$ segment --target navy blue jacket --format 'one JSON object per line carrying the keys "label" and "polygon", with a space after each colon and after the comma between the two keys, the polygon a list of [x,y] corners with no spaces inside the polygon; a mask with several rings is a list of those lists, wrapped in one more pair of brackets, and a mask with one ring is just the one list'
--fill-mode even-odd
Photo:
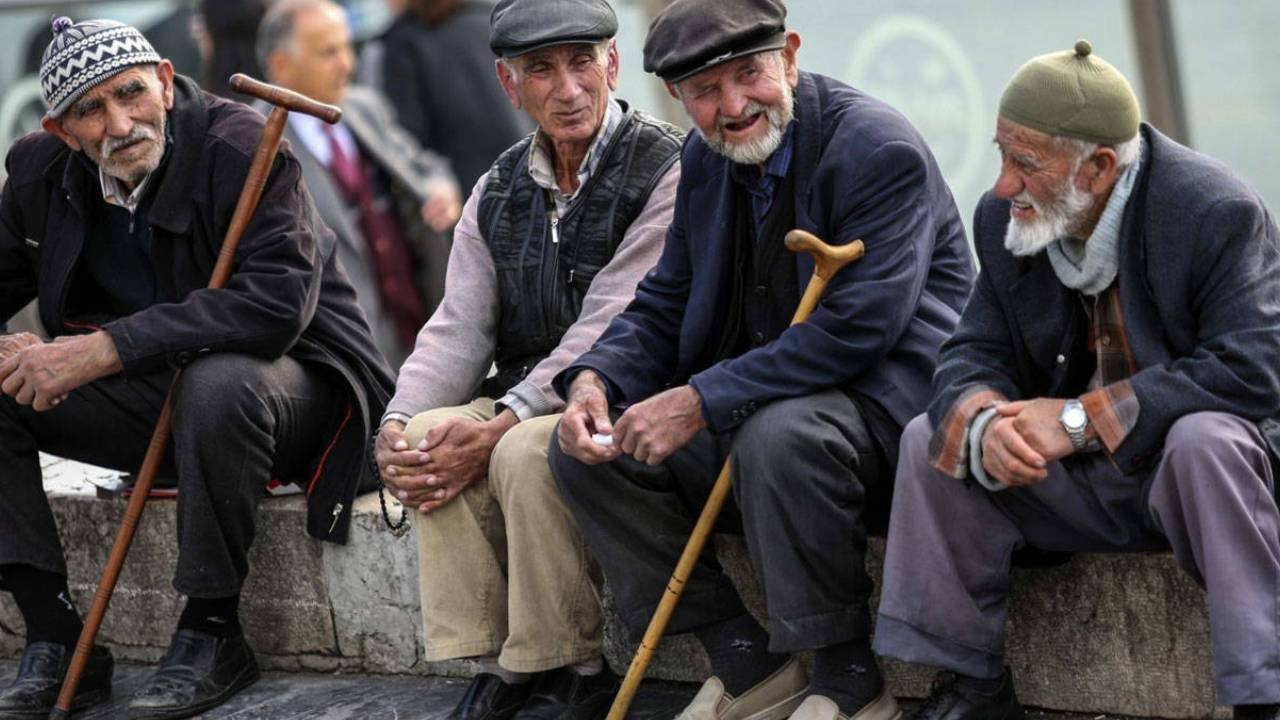
{"label": "navy blue jacket", "polygon": [[[1124,212],[1120,236],[1118,282],[1126,339],[1139,372],[1129,378],[1140,406],[1137,423],[1112,455],[1126,474],[1144,469],[1158,457],[1171,424],[1181,416],[1198,411],[1219,411],[1257,422],[1273,451],[1280,434],[1275,418],[1280,407],[1280,234],[1259,196],[1219,162],[1181,146],[1144,123],[1145,146],[1140,171]],[[1060,283],[1045,253],[1019,259],[1004,249],[1003,240],[1009,219],[1009,203],[987,193],[975,210],[975,243],[982,271],[955,336],[944,347],[929,414],[935,428],[965,389],[983,384],[1013,399],[1078,396],[1085,388],[1071,386],[1069,378],[1089,377],[1072,364],[1091,360],[1084,331],[1088,320],[1076,293]]]}
{"label": "navy blue jacket", "polygon": [[[660,261],[639,285],[634,301],[613,321],[595,345],[556,379],[560,393],[581,369],[592,368],[612,383],[614,404],[633,404],[667,387],[691,383],[701,395],[706,419],[714,432],[730,431],[764,403],[838,387],[856,390],[878,401],[900,424],[925,409],[940,345],[953,331],[973,280],[973,265],[955,203],[924,140],[898,111],[830,77],[801,72],[795,92],[795,225],[835,245],[861,238],[866,246],[865,258],[838,273],[807,323],[787,329],[777,339],[733,358],[704,367],[707,345],[716,341],[714,319],[728,308],[729,270],[734,242],[735,206],[730,161],[711,150],[699,136],[691,134],[684,148],[675,212]],[[802,289],[812,275],[812,258],[803,252],[793,258]]]}

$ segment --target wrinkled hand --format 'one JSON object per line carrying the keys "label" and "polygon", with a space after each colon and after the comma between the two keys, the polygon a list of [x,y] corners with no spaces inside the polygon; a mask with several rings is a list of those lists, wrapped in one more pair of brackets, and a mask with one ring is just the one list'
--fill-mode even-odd
{"label": "wrinkled hand", "polygon": [[609,416],[607,394],[603,382],[596,373],[588,370],[580,373],[569,388],[567,403],[557,431],[558,442],[562,451],[585,464],[593,465],[617,459],[621,452],[616,442],[612,445],[601,445],[592,439],[592,434],[611,435],[615,432]]}
{"label": "wrinkled hand", "polygon": [[27,347],[42,344],[43,340],[39,337],[31,333],[24,332],[14,334],[0,335],[0,362],[2,362],[14,354]]}
{"label": "wrinkled hand", "polygon": [[461,214],[461,198],[457,185],[451,181],[438,180],[429,183],[426,189],[427,199],[421,207],[421,215],[423,222],[437,232],[446,232],[454,226]]}
{"label": "wrinkled hand", "polygon": [[702,411],[702,398],[692,386],[685,385],[658,394],[627,409],[614,426],[614,443],[624,452],[649,465],[659,465],[676,450],[688,443],[706,424]]}
{"label": "wrinkled hand", "polygon": [[420,482],[428,473],[425,467],[426,459],[426,443],[425,438],[418,443],[417,447],[411,448],[404,434],[405,424],[396,420],[388,420],[380,429],[374,445],[374,455],[381,479],[397,498],[401,498],[401,493],[414,486],[415,481]]}
{"label": "wrinkled hand", "polygon": [[1047,478],[1046,460],[1030,446],[1017,430],[1013,418],[997,417],[990,422],[985,431],[982,443],[982,465],[987,474],[1007,486],[1014,487],[1036,483]]}
{"label": "wrinkled hand", "polygon": [[114,342],[106,332],[100,331],[87,335],[61,337],[50,343],[38,343],[25,345],[0,361],[0,390],[22,404],[31,406],[35,411],[47,411],[59,403],[73,390],[102,377],[118,372],[122,367]]}
{"label": "wrinkled hand", "polygon": [[1000,416],[1012,418],[1016,429],[1030,447],[1047,462],[1054,462],[1075,452],[1074,446],[1061,423],[1061,414],[1066,401],[1062,399],[1052,398],[1036,398],[1038,399],[1011,402],[1000,405],[997,410]]}
{"label": "wrinkled hand", "polygon": [[[394,480],[396,496],[402,503],[426,513],[450,502],[465,488],[486,475],[493,449],[506,431],[516,423],[515,415],[508,410],[486,423],[463,418],[451,418],[432,428],[412,452],[416,452],[419,462],[408,465],[391,464],[385,473]],[[404,451],[409,450],[402,436]],[[396,450],[399,445],[393,445],[392,450]]]}

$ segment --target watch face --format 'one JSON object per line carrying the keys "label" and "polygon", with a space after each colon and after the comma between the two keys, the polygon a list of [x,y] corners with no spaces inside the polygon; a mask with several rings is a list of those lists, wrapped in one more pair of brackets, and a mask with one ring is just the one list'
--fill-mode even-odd
{"label": "watch face", "polygon": [[1072,428],[1080,428],[1084,427],[1087,421],[1086,415],[1083,409],[1077,406],[1073,406],[1065,409],[1062,418],[1064,424]]}

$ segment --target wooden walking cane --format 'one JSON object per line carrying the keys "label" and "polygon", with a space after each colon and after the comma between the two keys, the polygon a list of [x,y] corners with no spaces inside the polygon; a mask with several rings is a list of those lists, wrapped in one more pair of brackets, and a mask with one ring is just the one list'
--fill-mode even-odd
{"label": "wooden walking cane", "polygon": [[[607,716],[608,720],[623,720],[681,596],[688,578],[706,543],[731,488],[730,460],[726,458],[716,481],[635,655]],[[793,252],[806,252],[812,255],[815,263],[814,271],[792,319],[791,325],[803,323],[815,308],[829,281],[840,269],[863,256],[864,246],[860,239],[841,246],[830,246],[806,231],[796,229],[786,233],[785,246]]]}
{"label": "wooden walking cane", "polygon": [[[208,286],[215,289],[224,287],[231,274],[237,246],[259,203],[279,146],[289,111],[303,112],[333,124],[340,120],[342,113],[338,107],[318,102],[298,93],[258,81],[238,72],[229,79],[232,90],[269,102],[273,107],[267,119],[244,186],[237,202]],[[100,580],[91,609],[87,616],[56,705],[50,716],[50,720],[62,720],[69,717],[72,701],[149,495],[149,491],[170,439],[170,397],[180,371],[175,375],[147,449],[119,530]]]}

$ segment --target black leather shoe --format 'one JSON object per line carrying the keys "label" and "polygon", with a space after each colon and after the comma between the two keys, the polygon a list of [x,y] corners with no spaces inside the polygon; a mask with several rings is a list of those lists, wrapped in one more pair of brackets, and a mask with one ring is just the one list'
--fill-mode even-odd
{"label": "black leather shoe", "polygon": [[558,668],[545,674],[520,712],[515,715],[516,720],[592,720],[605,717],[613,699],[619,688],[618,678],[606,664],[598,674],[586,676],[577,674],[567,667]]}
{"label": "black leather shoe", "polygon": [[[73,649],[57,643],[37,642],[29,645],[24,651],[16,678],[12,684],[0,692],[0,720],[38,719],[46,720],[55,707],[63,679],[73,657]],[[107,700],[111,694],[111,685],[114,663],[110,653],[105,647],[95,646],[91,651],[71,706],[72,711],[82,710]]]}
{"label": "black leather shoe", "polygon": [[508,720],[514,717],[529,698],[536,679],[520,684],[508,684],[495,675],[484,672],[475,676],[463,697],[446,718],[446,720]]}
{"label": "black leather shoe", "polygon": [[1017,699],[1014,691],[1011,671],[1006,667],[1000,688],[992,694],[982,693],[966,685],[953,673],[942,672],[935,678],[930,694],[913,714],[911,720],[1023,720],[1024,712]]}
{"label": "black leather shoe", "polygon": [[252,651],[242,637],[220,638],[197,630],[180,629],[175,634],[159,667],[135,694],[129,706],[129,719],[134,720],[172,720],[189,717],[221,704],[259,679],[259,669]]}
{"label": "black leather shoe", "polygon": [[1233,707],[1233,720],[1280,720],[1280,704],[1258,704],[1256,705],[1241,705]]}

